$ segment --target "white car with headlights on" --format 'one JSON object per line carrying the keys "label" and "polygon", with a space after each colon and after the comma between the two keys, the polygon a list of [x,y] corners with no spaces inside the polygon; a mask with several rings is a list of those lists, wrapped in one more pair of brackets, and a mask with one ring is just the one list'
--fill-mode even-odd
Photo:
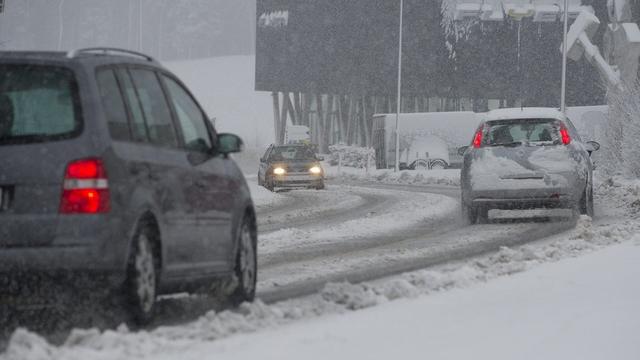
{"label": "white car with headlights on", "polygon": [[323,159],[317,156],[312,146],[301,144],[280,145],[282,146],[271,145],[260,160],[260,165],[258,173],[258,184],[272,191],[278,188],[307,188],[324,189],[324,171],[320,163]]}

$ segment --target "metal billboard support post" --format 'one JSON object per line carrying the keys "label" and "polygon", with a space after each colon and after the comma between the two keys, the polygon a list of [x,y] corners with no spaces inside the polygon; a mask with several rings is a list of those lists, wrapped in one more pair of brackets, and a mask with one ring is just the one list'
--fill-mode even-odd
{"label": "metal billboard support post", "polygon": [[402,58],[403,18],[403,0],[400,0],[400,15],[399,36],[398,67],[397,100],[397,108],[395,130],[396,134],[395,159],[395,172],[399,172],[399,159],[400,161],[399,146],[400,139],[399,132],[399,119],[401,108],[401,93],[402,71]]}
{"label": "metal billboard support post", "polygon": [[567,44],[568,36],[568,0],[564,0],[564,23],[563,42],[562,51],[563,49],[562,68],[561,91],[560,108],[562,113],[566,115],[566,86],[567,64],[567,58],[568,48]]}

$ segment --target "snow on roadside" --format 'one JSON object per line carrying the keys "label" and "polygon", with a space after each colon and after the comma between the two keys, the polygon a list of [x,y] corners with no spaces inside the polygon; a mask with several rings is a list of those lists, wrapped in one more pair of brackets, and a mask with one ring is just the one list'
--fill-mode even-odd
{"label": "snow on roadside", "polygon": [[393,169],[377,169],[371,168],[368,172],[364,169],[348,167],[341,167],[325,165],[325,170],[326,176],[331,179],[358,181],[369,181],[393,184],[433,185],[442,185],[460,187],[460,169],[430,170],[404,170],[396,173]]}
{"label": "snow on roadside", "polygon": [[[180,359],[197,359],[214,353],[217,359],[387,359],[391,358],[480,359],[624,359],[634,360],[640,358],[637,334],[640,329],[640,316],[637,310],[637,299],[640,295],[640,283],[634,280],[640,276],[640,247],[627,243],[604,249],[581,257],[542,266],[525,273],[498,279],[485,284],[424,296],[408,281],[399,280],[389,284],[381,295],[379,288],[352,287],[341,284],[325,291],[324,298],[354,310],[366,309],[337,316],[329,316],[210,343],[202,343],[186,352]],[[455,276],[461,281],[468,278],[473,285],[474,272],[461,270]],[[433,282],[447,283],[451,278],[429,278]],[[398,296],[400,301],[386,302]],[[381,306],[370,306],[384,301]],[[169,355],[158,359],[171,359]]]}
{"label": "snow on roadside", "polygon": [[255,207],[259,209],[266,206],[274,206],[279,204],[287,200],[286,196],[268,190],[261,186],[257,185],[257,179],[247,177],[247,184],[249,188]]}
{"label": "snow on roadside", "polygon": [[640,238],[636,235],[640,229],[640,215],[638,209],[640,202],[640,182],[616,179],[601,182],[595,197],[600,208],[614,213],[604,213],[606,221],[592,222],[590,218],[584,216],[579,219],[576,228],[542,241],[514,248],[503,248],[496,253],[430,269],[418,271],[362,284],[335,283],[326,285],[322,292],[312,296],[266,305],[259,300],[252,304],[244,304],[235,311],[226,310],[218,313],[211,311],[194,322],[183,325],[162,327],[149,331],[130,332],[125,327],[101,332],[95,329],[75,330],[61,347],[52,345],[41,337],[24,329],[15,331],[4,354],[0,354],[1,360],[92,359],[108,359],[181,358],[202,356],[201,349],[216,345],[208,342],[235,334],[269,329],[301,319],[308,319],[330,314],[338,314],[370,307],[399,299],[423,295],[450,289],[464,288],[496,278],[521,272],[548,263],[598,250],[610,245],[632,240],[632,244],[640,246]]}

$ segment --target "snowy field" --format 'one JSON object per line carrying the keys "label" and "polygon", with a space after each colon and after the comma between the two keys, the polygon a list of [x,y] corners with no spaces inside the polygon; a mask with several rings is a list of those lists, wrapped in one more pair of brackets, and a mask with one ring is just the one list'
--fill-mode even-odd
{"label": "snowy field", "polygon": [[[437,292],[429,296],[418,296],[412,281],[472,283],[479,276],[470,268],[446,279],[440,279],[436,276],[422,278],[406,276],[406,282],[397,279],[398,294],[402,299],[390,302],[374,288],[363,291],[363,299],[351,299],[365,307],[368,294],[371,303],[381,302],[380,306],[343,314],[336,314],[255,333],[212,342],[202,342],[183,352],[174,351],[154,355],[154,359],[199,359],[215,354],[216,359],[382,359],[405,358],[458,359],[587,359],[640,359],[638,300],[640,296],[640,266],[640,236],[635,241],[610,247],[584,256],[538,267],[530,271],[494,280],[485,284],[475,284],[445,292]],[[329,287],[324,293],[327,298],[334,294]],[[344,303],[350,300],[341,294]]]}

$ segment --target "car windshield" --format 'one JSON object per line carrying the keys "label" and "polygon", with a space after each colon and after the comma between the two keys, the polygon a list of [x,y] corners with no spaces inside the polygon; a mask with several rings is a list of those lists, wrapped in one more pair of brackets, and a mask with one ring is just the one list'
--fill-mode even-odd
{"label": "car windshield", "polygon": [[44,141],[50,139],[63,138],[77,131],[79,127],[79,114],[77,110],[76,92],[73,75],[71,71],[60,68],[48,66],[24,66],[2,65],[0,69],[0,143],[22,143]]}
{"label": "car windshield", "polygon": [[557,121],[553,119],[515,119],[511,120],[507,120],[491,121],[487,122],[485,131],[487,135],[483,143],[488,146],[494,146],[509,145],[527,143],[534,143],[544,145],[559,143],[559,136],[557,126]]}
{"label": "car windshield", "polygon": [[275,147],[270,155],[269,159],[272,161],[280,161],[303,160],[315,160],[315,153],[311,148],[303,146],[286,146],[284,147]]}

